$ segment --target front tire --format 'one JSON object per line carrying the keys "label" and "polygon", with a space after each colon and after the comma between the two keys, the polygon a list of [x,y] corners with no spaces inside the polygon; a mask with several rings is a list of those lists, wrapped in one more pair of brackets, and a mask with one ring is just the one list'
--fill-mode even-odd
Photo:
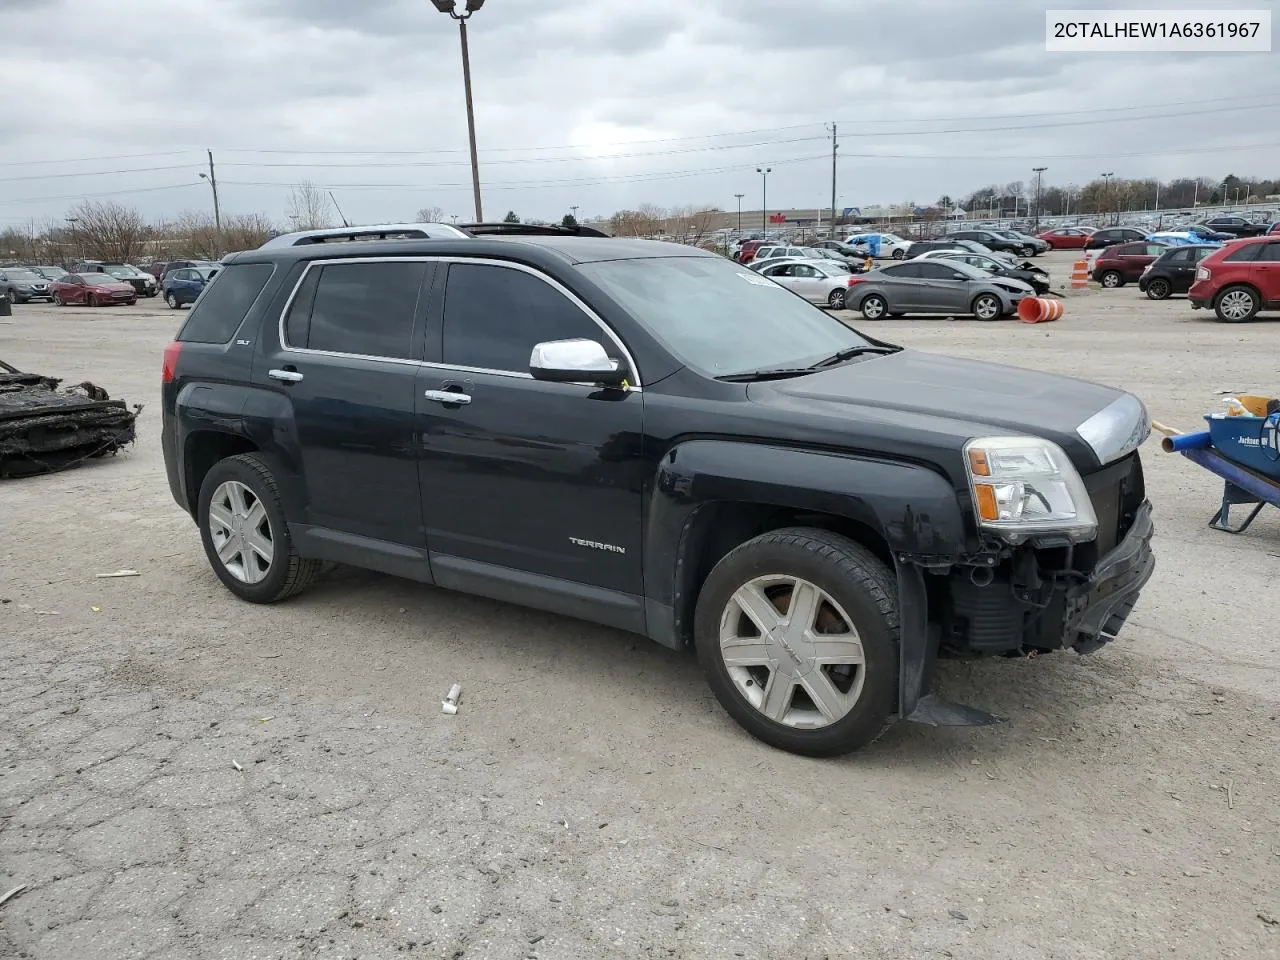
{"label": "front tire", "polygon": [[880,294],[870,294],[863,299],[860,305],[860,312],[865,319],[872,321],[883,319],[888,310],[887,301]]}
{"label": "front tire", "polygon": [[845,309],[845,291],[842,289],[837,289],[832,291],[828,298],[827,302],[830,309],[837,310],[841,310]]}
{"label": "front tire", "polygon": [[1100,284],[1103,288],[1112,289],[1118,288],[1122,286],[1124,282],[1124,278],[1120,272],[1113,270],[1107,270],[1101,274],[1099,280]]}
{"label": "front tire", "polygon": [[1147,284],[1146,294],[1149,299],[1157,301],[1167,299],[1171,294],[1171,287],[1168,281],[1163,279],[1153,279]]}
{"label": "front tire", "polygon": [[265,460],[257,453],[233,456],[218,462],[207,474],[201,486],[198,502],[198,523],[206,555],[217,576],[232,593],[245,601],[265,604],[278,602],[308,587],[323,569],[321,561],[299,557],[292,543],[278,487]]}
{"label": "front tire", "polygon": [[1247,286],[1231,286],[1221,291],[1215,300],[1214,307],[1218,321],[1226,323],[1238,323],[1251,321],[1261,309],[1261,301],[1259,295]]}
{"label": "front tire", "polygon": [[1035,247],[1029,246],[1025,246],[1021,248],[1020,254],[1026,259],[1029,259],[1038,255],[1038,251]]}
{"label": "front tire", "polygon": [[765,533],[735,548],[715,565],[699,593],[695,617],[695,646],[705,677],[722,706],[749,734],[777,748],[809,756],[839,756],[870,744],[888,728],[897,704],[899,624],[895,581],[890,571],[867,548],[839,534],[813,528],[785,528]]}
{"label": "front tire", "polygon": [[1003,305],[997,296],[991,294],[980,294],[973,302],[971,311],[976,318],[981,321],[993,321],[999,319],[1003,312]]}
{"label": "front tire", "polygon": [[51,299],[53,304],[57,306],[62,307],[66,305],[59,294],[54,294]]}

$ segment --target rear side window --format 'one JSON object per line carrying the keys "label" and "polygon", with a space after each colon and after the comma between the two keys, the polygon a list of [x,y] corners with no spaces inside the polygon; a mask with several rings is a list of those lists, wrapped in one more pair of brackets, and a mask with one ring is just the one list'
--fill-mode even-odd
{"label": "rear side window", "polygon": [[1240,246],[1226,254],[1223,258],[1223,262],[1251,262],[1258,259],[1258,255],[1263,245],[1257,243]]}
{"label": "rear side window", "polygon": [[1256,259],[1259,261],[1274,262],[1280,262],[1280,243],[1268,243],[1264,245],[1260,245],[1260,250]]}
{"label": "rear side window", "polygon": [[443,362],[447,364],[496,370],[527,373],[533,347],[540,342],[582,338],[594,340],[612,352],[613,345],[597,324],[574,303],[542,279],[519,270],[491,265],[454,263],[449,268],[443,323]]}
{"label": "rear side window", "polygon": [[916,278],[921,277],[921,264],[911,263],[882,268],[880,272],[895,279]]}
{"label": "rear side window", "polygon": [[220,270],[196,302],[187,321],[177,339],[183,341],[209,343],[227,343],[231,338],[262,291],[275,269],[272,264],[246,264],[229,266]]}
{"label": "rear side window", "polygon": [[317,274],[309,317],[304,319],[299,302],[307,286],[305,282],[295,301],[299,315],[291,308],[285,331],[307,325],[305,344],[290,342],[292,346],[305,346],[309,349],[374,357],[412,359],[412,335],[419,295],[427,269],[426,262],[392,262],[330,263],[309,271]]}

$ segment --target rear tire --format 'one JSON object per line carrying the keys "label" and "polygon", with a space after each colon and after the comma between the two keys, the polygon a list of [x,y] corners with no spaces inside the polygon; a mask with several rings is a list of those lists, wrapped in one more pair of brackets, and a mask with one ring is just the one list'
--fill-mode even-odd
{"label": "rear tire", "polygon": [[[892,573],[867,548],[839,534],[812,528],[786,528],[767,532],[735,548],[716,564],[700,590],[695,613],[695,646],[706,680],[724,709],[750,734],[776,748],[808,756],[834,756],[851,752],[874,742],[891,725],[897,704],[899,627],[896,586]],[[761,596],[766,604],[764,615],[779,618],[779,628],[789,635],[791,602],[803,588],[817,603],[808,610],[814,626],[806,638],[817,636],[846,655],[837,666],[817,652],[817,643],[774,641],[756,627],[736,598]],[[728,665],[726,656],[741,660],[753,646],[742,631],[760,637],[768,665]],[[774,684],[785,699],[775,703],[776,720],[766,714]],[[773,659],[776,650],[787,655]]]}
{"label": "rear tire", "polygon": [[888,304],[884,297],[878,294],[869,294],[862,300],[859,308],[863,317],[870,321],[876,321],[884,318],[888,310]]}
{"label": "rear tire", "polygon": [[1114,289],[1123,286],[1124,282],[1123,276],[1120,272],[1113,270],[1107,270],[1102,273],[1099,278],[1099,283],[1103,288]]}
{"label": "rear tire", "polygon": [[180,309],[180,304],[172,290],[164,295],[164,299],[168,307],[173,310],[177,310]]}
{"label": "rear tire", "polygon": [[1021,248],[1021,255],[1027,259],[1034,257],[1038,255],[1038,251],[1035,247],[1029,246],[1025,246]]}
{"label": "rear tire", "polygon": [[[227,588],[239,598],[253,603],[268,604],[288,598],[311,585],[323,569],[321,561],[299,557],[293,546],[278,487],[269,467],[261,455],[253,453],[234,456],[218,462],[207,474],[201,486],[198,501],[198,525],[207,557],[215,573]],[[256,521],[265,533],[259,535],[271,548],[271,558],[260,579],[251,582],[235,572],[228,562],[236,560],[234,555],[226,562],[219,555],[219,547],[237,539],[234,531],[226,528],[226,535],[215,535],[211,517],[216,493],[228,483],[236,484],[248,492],[254,503],[261,505],[266,519]],[[250,561],[256,563],[262,558],[256,554],[258,560],[240,559],[239,564],[242,572]],[[259,567],[255,575],[263,573]],[[219,516],[224,511],[218,506]],[[251,547],[242,547],[251,553]]]}
{"label": "rear tire", "polygon": [[1261,298],[1251,287],[1238,285],[1228,287],[1219,293],[1214,302],[1214,308],[1218,321],[1226,323],[1238,323],[1252,321],[1261,308]]}
{"label": "rear tire", "polygon": [[1149,282],[1146,290],[1146,294],[1149,299],[1157,301],[1167,299],[1171,294],[1171,287],[1168,281],[1163,279],[1154,279]]}

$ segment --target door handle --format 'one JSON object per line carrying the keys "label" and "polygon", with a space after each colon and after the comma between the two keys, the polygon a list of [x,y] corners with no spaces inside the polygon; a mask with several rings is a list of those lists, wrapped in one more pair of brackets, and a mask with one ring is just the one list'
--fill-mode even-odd
{"label": "door handle", "polygon": [[270,378],[290,383],[299,382],[304,379],[304,375],[296,370],[284,369],[272,369],[267,373]]}
{"label": "door handle", "polygon": [[428,400],[444,404],[465,405],[470,403],[472,398],[468,395],[460,391],[448,390],[425,390],[424,397]]}

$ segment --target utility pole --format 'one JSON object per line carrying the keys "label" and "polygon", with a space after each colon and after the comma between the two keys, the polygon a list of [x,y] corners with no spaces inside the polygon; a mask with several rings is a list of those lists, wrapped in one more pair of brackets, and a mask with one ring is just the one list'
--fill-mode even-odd
{"label": "utility pole", "polygon": [[737,193],[734,195],[737,200],[737,230],[740,236],[742,229],[742,200],[745,194],[741,193]]}
{"label": "utility pole", "polygon": [[762,175],[762,238],[767,240],[768,218],[767,193],[767,178],[772,169],[767,167],[765,168],[757,168],[756,172]]}
{"label": "utility pole", "polygon": [[207,150],[209,171],[208,175],[201,174],[201,178],[207,179],[210,184],[212,190],[215,220],[215,227],[220,237],[221,229],[220,209],[217,186],[214,162],[211,150]]}
{"label": "utility pole", "polygon": [[836,122],[832,122],[830,126],[832,138],[831,198],[831,232],[834,237],[834,227],[836,216],[837,190],[837,155],[838,147]]}
{"label": "utility pole", "polygon": [[475,218],[476,222],[483,222],[473,101],[472,95],[467,28],[467,19],[482,7],[485,0],[466,0],[462,14],[457,12],[455,0],[430,0],[439,12],[446,14],[459,23],[464,86],[472,172]]}
{"label": "utility pole", "polygon": [[1042,189],[1042,173],[1048,168],[1041,166],[1032,169],[1036,176],[1035,201],[1035,207],[1033,215],[1034,226],[1037,230],[1040,224],[1040,220]]}

